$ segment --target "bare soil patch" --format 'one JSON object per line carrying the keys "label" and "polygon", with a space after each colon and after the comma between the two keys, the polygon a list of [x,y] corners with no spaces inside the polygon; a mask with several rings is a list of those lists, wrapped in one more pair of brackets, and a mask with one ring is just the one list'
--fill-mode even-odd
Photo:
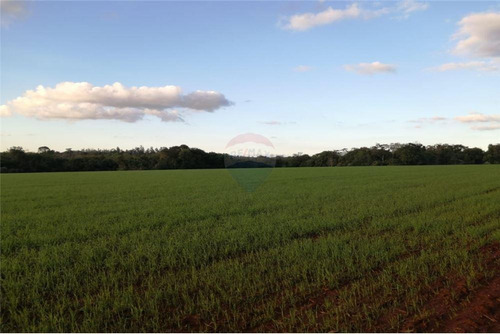
{"label": "bare soil patch", "polygon": [[494,273],[493,277],[486,277],[481,274],[479,287],[471,291],[468,290],[466,282],[463,278],[457,278],[455,282],[451,288],[445,287],[437,288],[440,290],[429,301],[425,309],[431,315],[424,318],[411,319],[405,325],[402,331],[407,332],[500,332],[500,243],[495,243],[484,246],[481,250],[481,253],[486,271]]}

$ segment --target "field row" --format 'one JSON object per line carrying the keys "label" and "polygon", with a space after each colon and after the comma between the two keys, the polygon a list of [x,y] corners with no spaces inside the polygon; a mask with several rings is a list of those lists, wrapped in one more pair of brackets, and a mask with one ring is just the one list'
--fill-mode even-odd
{"label": "field row", "polygon": [[500,239],[500,167],[485,166],[460,166],[276,169],[254,192],[247,192],[224,170],[30,174],[2,175],[2,205],[1,248],[2,298],[1,322],[3,331],[387,331],[434,329],[451,314],[440,315],[426,304],[447,291],[452,291],[438,301],[456,312],[464,299],[498,276],[498,256],[492,256]]}

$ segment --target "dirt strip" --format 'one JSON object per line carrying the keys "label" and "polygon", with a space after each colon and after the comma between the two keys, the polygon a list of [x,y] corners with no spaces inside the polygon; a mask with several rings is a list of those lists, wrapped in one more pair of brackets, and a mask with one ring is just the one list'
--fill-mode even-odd
{"label": "dirt strip", "polygon": [[[495,273],[493,277],[482,277],[478,288],[468,292],[466,283],[464,279],[458,279],[452,288],[441,288],[437,294],[432,298],[428,302],[425,309],[431,314],[424,319],[413,319],[407,322],[403,328],[402,332],[500,332],[500,243],[495,243],[482,247],[481,252],[486,271]],[[458,302],[453,302],[453,300],[458,300]]]}

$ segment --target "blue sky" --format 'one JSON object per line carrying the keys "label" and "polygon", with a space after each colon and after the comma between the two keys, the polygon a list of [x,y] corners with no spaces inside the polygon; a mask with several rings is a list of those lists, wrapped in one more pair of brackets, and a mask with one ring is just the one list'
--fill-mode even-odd
{"label": "blue sky", "polygon": [[[500,136],[500,29],[500,7],[497,2],[365,2],[328,1],[290,2],[224,2],[54,1],[16,2],[17,8],[2,0],[1,53],[1,100],[4,116],[1,120],[1,150],[17,145],[33,151],[43,145],[55,149],[155,147],[185,144],[209,151],[223,151],[226,143],[237,134],[252,132],[269,137],[280,154],[299,152],[315,153],[320,151],[395,142],[455,143],[486,148],[489,143],[498,143]],[[130,87],[146,87],[147,94],[155,94],[155,102],[144,102],[145,95],[119,100],[116,91],[105,87],[117,82],[120,94],[137,94]],[[180,95],[172,97],[152,88],[167,86],[182,88]],[[25,91],[36,89],[40,85],[51,90],[50,99],[40,91],[25,97]],[[72,87],[80,82],[89,84],[76,94]],[[91,87],[103,88],[96,98]],[[71,83],[61,88],[55,86],[64,82]]]}

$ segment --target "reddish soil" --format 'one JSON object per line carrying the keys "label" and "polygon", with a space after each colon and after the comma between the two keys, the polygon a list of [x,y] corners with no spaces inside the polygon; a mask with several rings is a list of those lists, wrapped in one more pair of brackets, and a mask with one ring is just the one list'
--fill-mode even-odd
{"label": "reddish soil", "polygon": [[499,262],[500,258],[500,244],[494,244],[482,249],[482,253],[486,260],[486,265],[490,268],[494,270],[495,276],[491,279],[486,281],[484,285],[472,293],[468,300],[461,304],[458,312],[447,320],[442,323],[438,330],[440,332],[500,332],[500,266]]}
{"label": "reddish soil", "polygon": [[[450,274],[446,279],[446,286],[442,280],[438,282],[422,295],[423,299],[428,301],[423,309],[425,316],[407,315],[405,311],[399,309],[390,311],[379,319],[379,321],[367,330],[379,332],[392,331],[390,324],[393,317],[403,314],[407,318],[398,332],[483,332],[500,333],[500,243],[493,243],[485,246],[480,249],[481,266],[487,270],[479,270],[478,283],[474,289],[469,289],[464,278],[457,275]],[[337,299],[339,289],[347,287],[354,281],[345,283],[338,289],[332,290],[326,288],[311,295],[301,301],[289,307],[297,310],[297,316],[301,316],[306,311],[310,309],[319,309],[319,322],[323,315],[321,309],[326,299],[333,301]],[[208,328],[206,323],[201,322],[200,315],[189,315],[184,318],[182,324],[186,331],[197,331]],[[254,328],[245,328],[246,332],[275,332],[279,329],[270,321]],[[419,252],[419,249],[401,255],[396,261],[402,260]],[[383,268],[376,268],[370,274],[375,275],[381,272]],[[285,315],[277,313],[277,318],[285,318],[289,316],[287,311]],[[308,236],[314,240],[321,237],[320,235]],[[493,275],[484,276],[483,272],[493,273]]]}
{"label": "reddish soil", "polygon": [[425,309],[430,313],[430,316],[420,319],[412,319],[405,324],[402,331],[409,332],[500,332],[500,244],[497,243],[484,246],[481,251],[487,271],[495,273],[493,277],[481,277],[479,287],[471,291],[468,291],[466,283],[463,279],[457,279],[452,288],[441,287],[436,295],[429,300]]}
{"label": "reddish soil", "polygon": [[[438,282],[426,293],[422,297],[428,301],[424,309],[427,315],[422,318],[410,315],[399,332],[500,332],[500,243],[486,245],[480,250],[481,254],[482,264],[487,269],[483,272],[494,272],[493,276],[486,277],[480,272],[478,287],[472,290],[468,289],[465,279],[461,277],[450,275],[446,281],[453,283],[445,286],[442,281]],[[339,290],[331,290],[326,288],[314,295],[309,296],[303,303],[298,303],[292,306],[297,310],[298,317],[305,310],[315,308],[321,309],[321,305],[325,302],[325,299],[335,300]],[[390,327],[390,319],[400,314],[407,314],[402,310],[394,310],[379,319],[378,323],[372,328],[367,330],[381,332],[387,331]],[[257,328],[249,329],[249,331],[263,331],[272,332],[277,330],[272,323],[266,323]],[[402,258],[408,257],[412,253],[404,254]],[[374,270],[372,274],[378,274],[379,270]]]}
{"label": "reddish soil", "polygon": [[470,302],[463,305],[461,310],[452,318],[444,322],[438,330],[440,332],[500,332],[500,277],[498,276],[487,285],[477,290]]}

